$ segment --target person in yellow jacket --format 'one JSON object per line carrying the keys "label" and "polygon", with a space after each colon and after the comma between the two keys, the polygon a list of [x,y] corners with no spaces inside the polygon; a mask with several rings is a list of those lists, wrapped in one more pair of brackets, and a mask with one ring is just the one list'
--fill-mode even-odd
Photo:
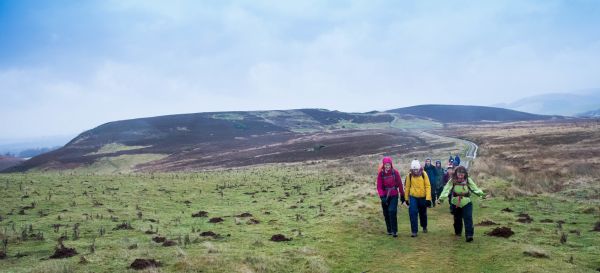
{"label": "person in yellow jacket", "polygon": [[409,214],[411,226],[411,237],[416,237],[418,232],[418,219],[419,221],[424,233],[427,233],[427,208],[431,206],[431,187],[429,179],[427,175],[423,170],[419,161],[415,159],[411,163],[411,169],[405,181],[405,198],[409,206]]}

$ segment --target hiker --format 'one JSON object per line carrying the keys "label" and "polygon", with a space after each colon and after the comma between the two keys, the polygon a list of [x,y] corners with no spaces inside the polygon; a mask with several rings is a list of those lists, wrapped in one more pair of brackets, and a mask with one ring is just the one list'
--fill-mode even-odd
{"label": "hiker", "polygon": [[459,155],[458,154],[454,157],[453,166],[457,167],[460,166],[460,162],[461,162]]}
{"label": "hiker", "polygon": [[436,198],[434,199],[432,195],[432,203],[436,204],[435,203],[435,201],[440,198],[439,197],[442,191],[445,184],[444,182],[443,184],[443,180],[446,170],[443,168],[440,160],[436,160],[435,165],[436,180],[435,185],[436,183],[436,191],[435,189],[436,194]]}
{"label": "hiker", "polygon": [[[454,174],[454,167],[452,163],[448,163],[446,170],[446,172],[443,177],[442,182],[442,190],[440,193],[440,197],[442,193],[444,188],[451,179]],[[450,213],[453,214],[454,212],[452,208],[451,199],[452,199],[449,192],[448,197],[448,201]]]}
{"label": "hiker", "polygon": [[441,204],[446,197],[451,193],[451,207],[453,211],[455,236],[461,236],[464,221],[466,242],[473,242],[474,230],[472,215],[473,211],[473,205],[471,199],[471,193],[479,196],[485,198],[483,191],[479,189],[469,176],[465,166],[459,166],[454,171],[452,177],[445,186],[438,202]]}
{"label": "hiker", "polygon": [[393,237],[397,237],[397,215],[398,199],[400,195],[401,203],[405,203],[404,190],[400,174],[393,166],[392,157],[384,157],[382,161],[383,164],[378,173],[377,180],[377,190],[380,198],[388,235],[393,235]]}
{"label": "hiker", "polygon": [[430,194],[432,198],[431,200],[434,207],[435,207],[435,201],[437,200],[436,195],[437,197],[437,184],[436,171],[436,167],[432,165],[431,158],[426,158],[424,169],[429,179],[431,188],[431,192]]}
{"label": "hiker", "polygon": [[450,155],[449,159],[448,164],[454,164],[454,159],[452,155]]}
{"label": "hiker", "polygon": [[[441,185],[443,191],[443,188],[452,177],[454,173],[454,167],[452,163],[449,163],[446,168],[445,173],[442,179],[442,183]],[[440,195],[441,197],[441,194]]]}
{"label": "hiker", "polygon": [[431,206],[431,188],[429,179],[426,173],[421,166],[419,161],[415,159],[411,163],[411,169],[405,181],[405,198],[409,206],[409,214],[411,226],[411,237],[416,237],[418,232],[418,223],[420,223],[424,233],[427,233],[427,208]]}

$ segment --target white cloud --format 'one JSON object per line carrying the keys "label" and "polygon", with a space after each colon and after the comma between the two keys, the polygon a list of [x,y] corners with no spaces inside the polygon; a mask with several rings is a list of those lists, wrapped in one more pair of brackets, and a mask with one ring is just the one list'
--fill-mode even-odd
{"label": "white cloud", "polygon": [[0,66],[0,95],[7,106],[0,109],[1,135],[24,136],[78,132],[111,120],[176,113],[228,110],[247,110],[316,107],[350,111],[382,110],[423,103],[478,104],[487,105],[540,93],[573,90],[600,86],[600,79],[596,75],[600,68],[600,33],[579,32],[578,24],[598,22],[583,16],[581,23],[563,24],[562,14],[567,7],[560,1],[497,1],[473,2],[417,1],[413,2],[357,1],[338,3],[318,1],[225,1],[212,4],[194,1],[116,1],[102,2],[93,8],[111,20],[78,22],[82,24],[103,25],[96,41],[79,40],[65,30],[47,34],[73,43],[46,53],[41,60]]}

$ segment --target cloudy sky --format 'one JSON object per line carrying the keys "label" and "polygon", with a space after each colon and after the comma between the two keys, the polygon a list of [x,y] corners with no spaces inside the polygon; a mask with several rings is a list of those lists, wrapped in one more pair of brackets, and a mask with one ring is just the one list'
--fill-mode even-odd
{"label": "cloudy sky", "polygon": [[589,0],[491,1],[308,1],[126,1],[40,1],[0,0],[0,140],[54,135],[75,134],[113,120],[169,114],[211,111],[306,108],[314,107],[345,111],[383,110],[418,104],[436,103],[490,105],[538,94],[600,87],[600,1]]}

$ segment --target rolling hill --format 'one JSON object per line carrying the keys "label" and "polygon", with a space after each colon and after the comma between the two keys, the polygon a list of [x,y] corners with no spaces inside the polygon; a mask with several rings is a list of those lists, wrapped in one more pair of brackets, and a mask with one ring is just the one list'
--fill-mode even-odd
{"label": "rolling hill", "polygon": [[17,166],[7,169],[7,172],[32,170],[86,168],[93,171],[105,171],[107,165],[111,171],[167,171],[217,167],[230,167],[279,162],[292,162],[308,160],[345,157],[385,152],[396,149],[400,150],[430,145],[407,131],[439,128],[447,122],[516,121],[554,118],[548,116],[536,115],[504,109],[473,106],[423,105],[381,112],[351,113],[321,109],[306,109],[242,112],[211,112],[150,117],[110,122],[82,133],[61,148],[32,158]]}
{"label": "rolling hill", "polygon": [[552,93],[539,95],[528,97],[509,103],[495,105],[493,106],[531,113],[547,115],[553,115],[576,116],[580,113],[595,110],[600,108],[600,89],[597,88],[566,93]]}
{"label": "rolling hill", "polygon": [[24,160],[20,158],[12,157],[0,156],[0,171],[7,169],[14,166],[18,165],[24,161]]}
{"label": "rolling hill", "polygon": [[550,116],[533,114],[506,109],[493,107],[479,106],[453,105],[420,105],[395,109],[387,111],[389,113],[394,113],[432,119],[444,123],[453,123],[458,122],[462,123],[477,122],[510,122],[519,121],[542,120],[557,118],[557,116]]}

